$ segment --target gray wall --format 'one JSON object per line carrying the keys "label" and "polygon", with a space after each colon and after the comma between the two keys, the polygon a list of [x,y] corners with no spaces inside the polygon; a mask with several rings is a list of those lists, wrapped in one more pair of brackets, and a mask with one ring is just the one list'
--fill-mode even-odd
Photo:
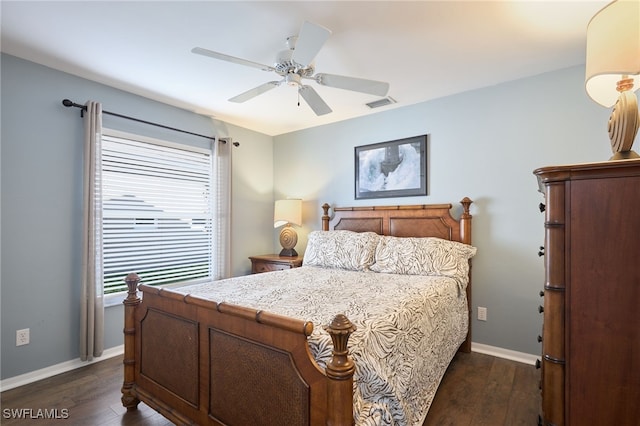
{"label": "gray wall", "polygon": [[[473,309],[480,305],[488,308],[488,322],[473,321],[473,341],[529,354],[537,354],[541,350],[535,338],[541,332],[541,317],[536,310],[541,301],[538,294],[544,283],[543,260],[537,256],[538,247],[544,243],[543,218],[537,207],[543,199],[532,171],[546,165],[607,160],[611,156],[606,128],[610,111],[589,100],[583,86],[584,70],[581,66],[529,78],[347,121],[274,137],[275,198],[289,195],[304,198],[304,225],[300,233],[299,253],[303,250],[308,231],[320,228],[321,204],[325,202],[339,206],[389,204],[456,203],[466,195],[475,201],[470,210],[474,216],[472,236],[479,253],[473,260]],[[354,147],[413,136],[430,134],[428,166],[428,196],[373,200],[354,200]]]}
{"label": "gray wall", "polygon": [[[1,378],[8,378],[78,358],[80,259],[82,204],[83,123],[79,109],[62,107],[61,100],[67,98],[81,104],[90,99],[100,101],[107,110],[207,135],[230,136],[242,144],[233,150],[232,265],[234,276],[250,272],[249,255],[270,252],[272,247],[273,184],[272,137],[214,121],[209,118],[169,106],[3,54],[1,60],[1,138],[1,288]],[[104,115],[104,127],[203,146],[208,144],[208,140]],[[105,348],[122,345],[123,310],[119,305],[106,309]],[[15,347],[15,330],[30,327],[31,344]]]}

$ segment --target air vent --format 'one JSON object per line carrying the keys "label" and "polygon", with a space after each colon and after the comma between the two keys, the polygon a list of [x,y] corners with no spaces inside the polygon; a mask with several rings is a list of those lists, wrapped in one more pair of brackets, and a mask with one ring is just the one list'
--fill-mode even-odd
{"label": "air vent", "polygon": [[373,101],[365,104],[368,106],[368,107],[372,109],[381,107],[396,103],[396,100],[389,96],[386,97],[375,101]]}

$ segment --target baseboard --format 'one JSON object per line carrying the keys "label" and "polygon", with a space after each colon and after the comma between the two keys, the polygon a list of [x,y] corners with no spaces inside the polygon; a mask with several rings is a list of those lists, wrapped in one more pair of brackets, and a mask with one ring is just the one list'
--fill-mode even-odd
{"label": "baseboard", "polygon": [[471,348],[472,352],[476,352],[485,354],[526,364],[534,365],[539,358],[539,355],[534,355],[493,346],[472,342]]}
{"label": "baseboard", "polygon": [[124,354],[124,345],[115,347],[104,350],[102,356],[95,358],[91,361],[81,361],[79,358],[27,373],[17,376],[5,379],[0,381],[0,391],[5,391],[11,389],[44,379],[94,363],[113,357]]}

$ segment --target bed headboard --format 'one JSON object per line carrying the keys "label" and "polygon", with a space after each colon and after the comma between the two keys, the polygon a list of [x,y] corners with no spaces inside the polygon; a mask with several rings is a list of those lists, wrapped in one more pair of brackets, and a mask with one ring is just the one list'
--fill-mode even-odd
{"label": "bed headboard", "polygon": [[322,219],[322,230],[349,230],[359,232],[373,231],[379,234],[403,237],[436,237],[471,244],[471,225],[472,215],[468,212],[472,201],[467,196],[461,202],[463,211],[458,221],[451,214],[452,204],[446,204],[391,206],[349,207],[333,207],[333,217],[329,216],[329,205],[325,203],[322,207],[324,212]]}

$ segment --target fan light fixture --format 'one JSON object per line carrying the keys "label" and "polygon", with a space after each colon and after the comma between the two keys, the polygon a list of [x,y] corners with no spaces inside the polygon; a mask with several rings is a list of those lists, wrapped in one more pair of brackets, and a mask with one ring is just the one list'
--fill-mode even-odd
{"label": "fan light fixture", "polygon": [[301,80],[300,75],[299,75],[295,73],[290,73],[285,76],[285,80],[289,86],[294,86],[296,87],[301,85]]}
{"label": "fan light fixture", "polygon": [[302,222],[301,217],[302,203],[301,199],[276,200],[274,211],[274,229],[284,225],[279,238],[282,249],[279,256],[284,256],[293,257],[298,255],[294,248],[297,243],[298,237],[296,232],[291,225],[301,226]]}
{"label": "fan light fixture", "polygon": [[617,0],[604,7],[589,22],[587,31],[586,70],[585,87],[589,97],[597,103],[609,108],[614,106],[608,125],[608,129],[613,155],[610,160],[639,158],[640,156],[631,149],[640,125],[637,96],[634,92],[640,88],[640,0]]}

